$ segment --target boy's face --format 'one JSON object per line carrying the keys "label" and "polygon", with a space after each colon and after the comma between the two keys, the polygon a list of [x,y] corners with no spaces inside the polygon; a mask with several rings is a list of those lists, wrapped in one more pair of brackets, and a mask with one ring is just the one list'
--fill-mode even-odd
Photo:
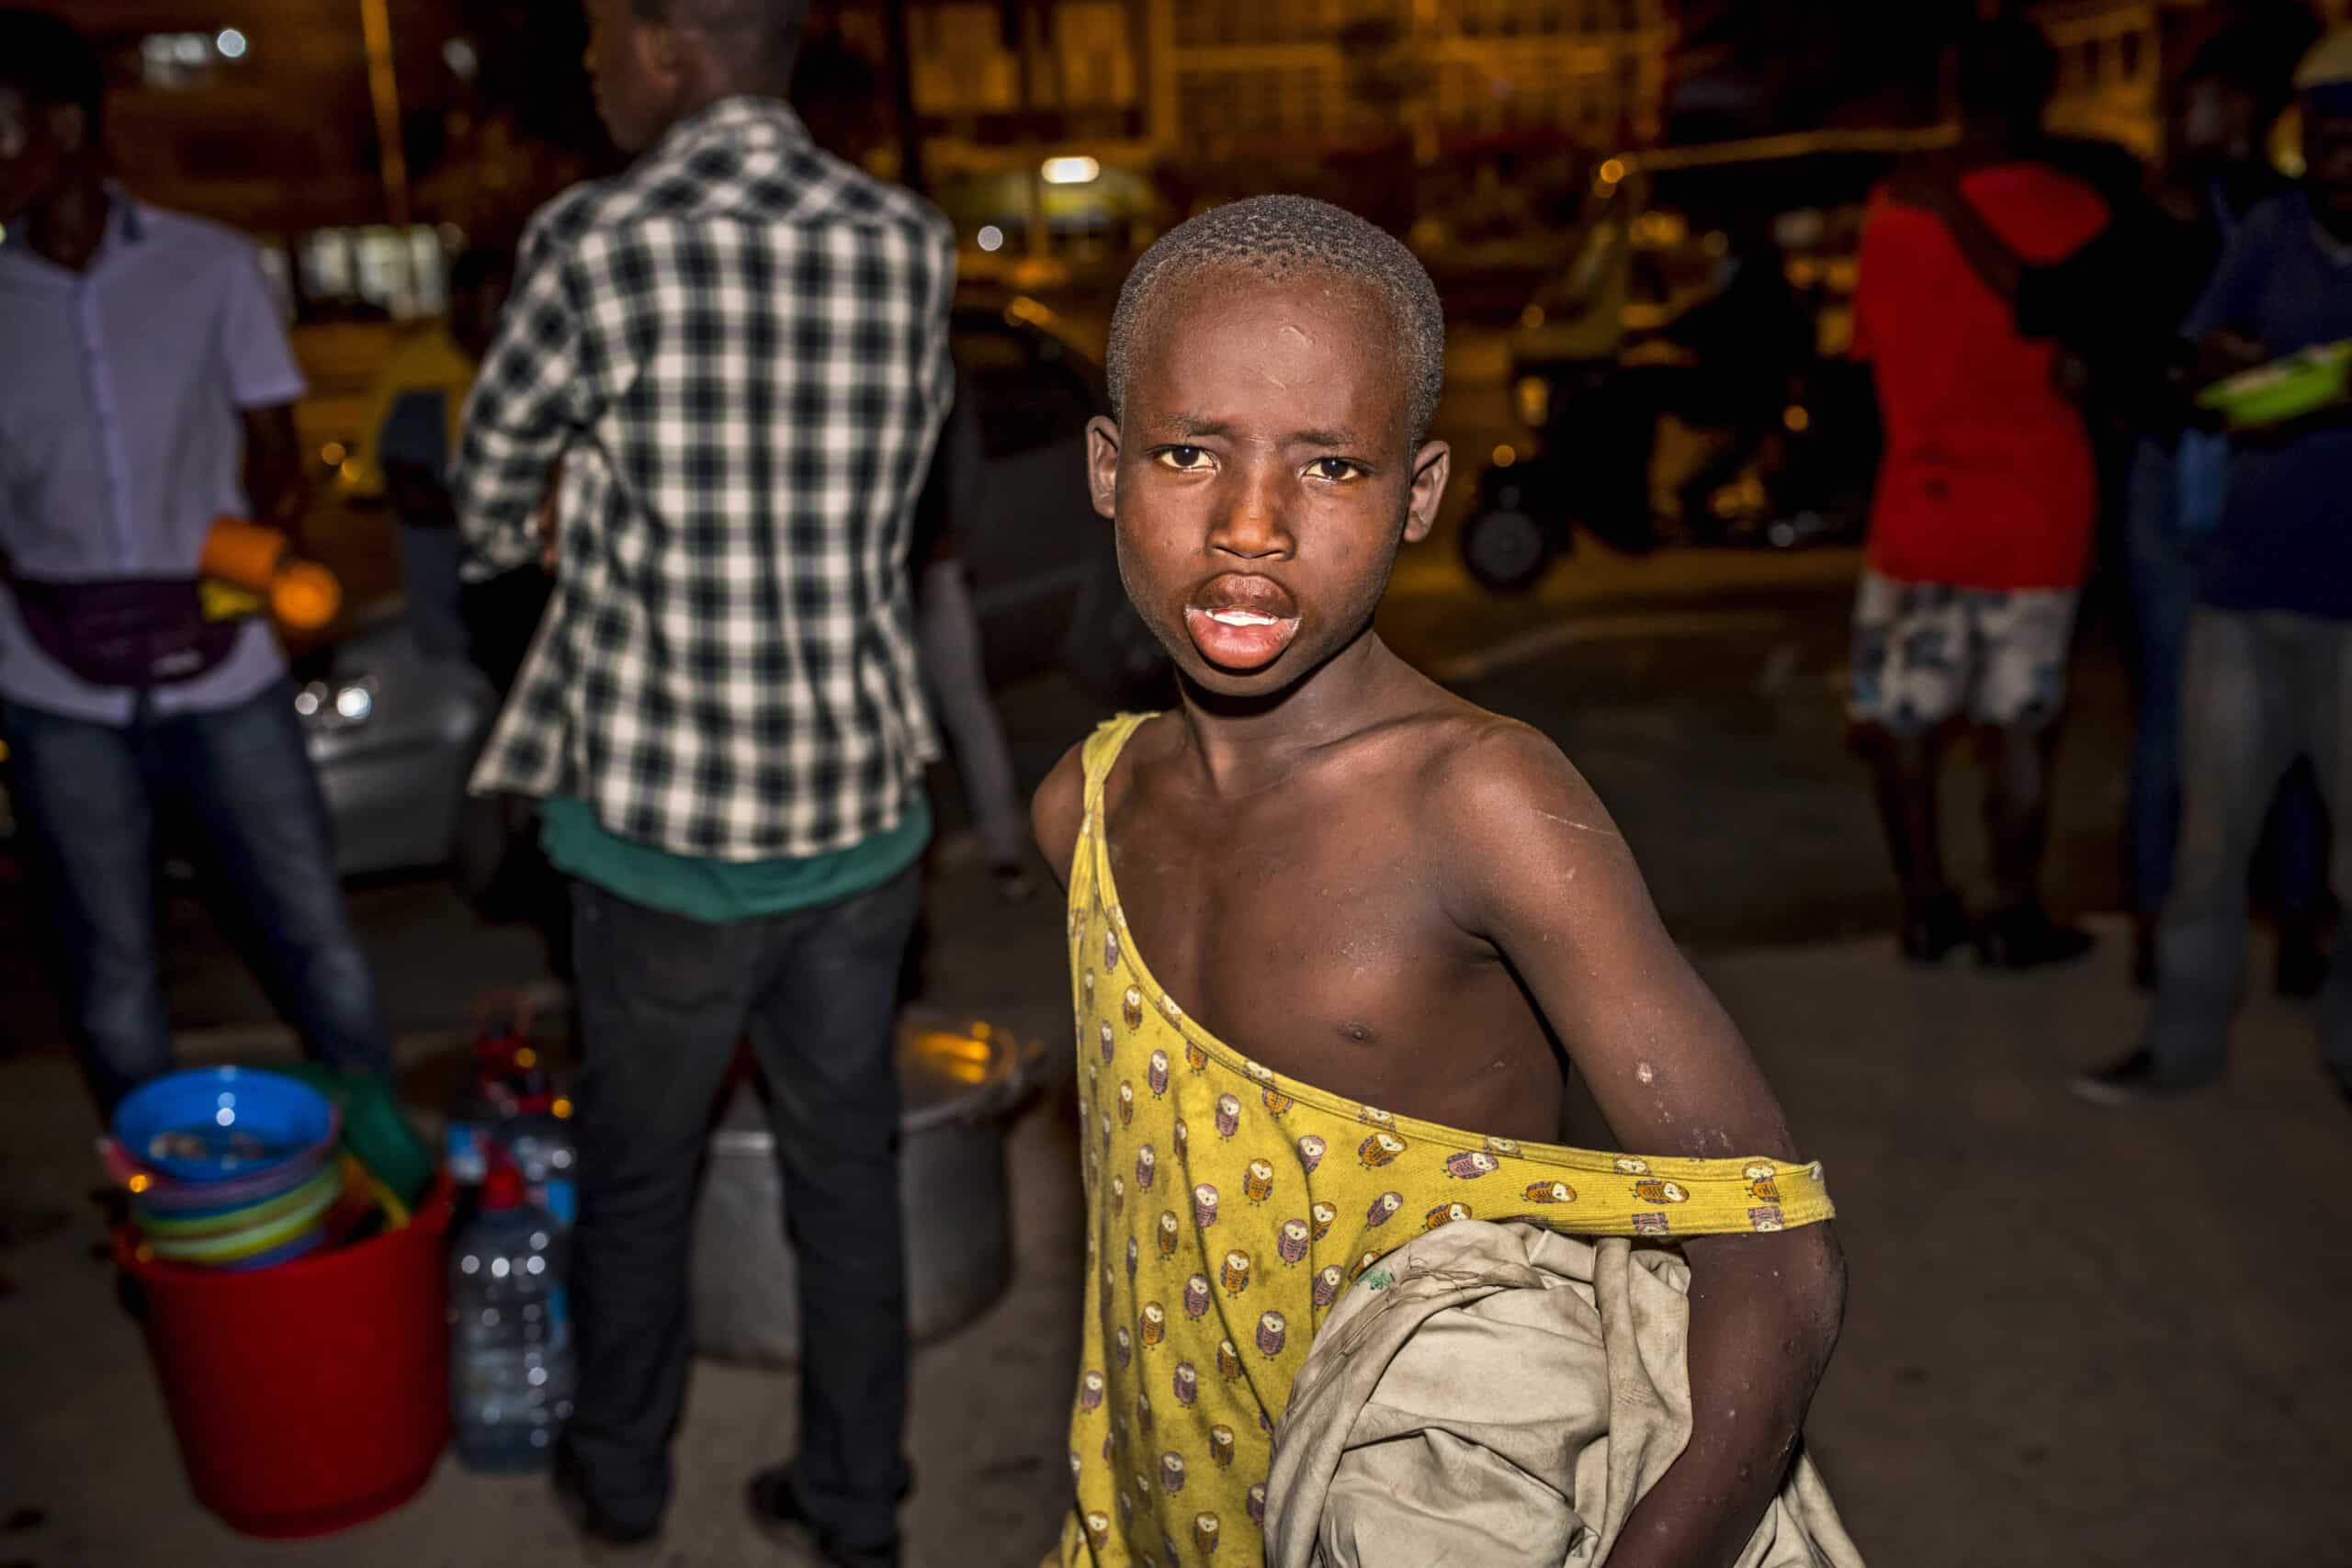
{"label": "boy's face", "polygon": [[1423,539],[1433,523],[1449,470],[1448,447],[1437,441],[1411,449],[1407,381],[1383,304],[1367,286],[1319,273],[1272,280],[1243,268],[1215,269],[1184,282],[1160,307],[1135,350],[1121,423],[1097,418],[1089,427],[1091,483],[1096,511],[1116,522],[1123,581],[1140,614],[1188,677],[1204,691],[1237,698],[1277,694],[1310,674],[1367,630],[1401,542]]}

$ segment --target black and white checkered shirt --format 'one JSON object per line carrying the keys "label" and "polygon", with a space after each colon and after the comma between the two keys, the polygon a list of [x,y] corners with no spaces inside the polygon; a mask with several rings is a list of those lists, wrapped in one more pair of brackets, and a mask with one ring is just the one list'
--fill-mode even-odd
{"label": "black and white checkered shirt", "polygon": [[840,851],[897,823],[937,745],[921,696],[905,567],[911,513],[953,387],[946,323],[954,270],[953,231],[919,198],[819,152],[783,102],[741,96],[692,116],[620,177],[574,187],[537,214],[524,241],[520,284],[469,403],[453,485],[475,576],[526,563],[540,548],[529,521],[560,456],[559,583],[539,634],[472,779],[475,791],[581,796],[611,832],[679,854],[742,862]]}

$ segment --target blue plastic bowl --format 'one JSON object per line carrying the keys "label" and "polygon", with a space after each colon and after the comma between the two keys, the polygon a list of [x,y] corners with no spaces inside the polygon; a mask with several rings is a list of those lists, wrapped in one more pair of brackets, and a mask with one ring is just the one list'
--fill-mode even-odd
{"label": "blue plastic bowl", "polygon": [[325,1097],[296,1079],[264,1070],[230,1066],[177,1071],[140,1087],[120,1103],[114,1116],[113,1135],[134,1160],[176,1181],[201,1183],[254,1178],[299,1161],[337,1135],[334,1106]]}

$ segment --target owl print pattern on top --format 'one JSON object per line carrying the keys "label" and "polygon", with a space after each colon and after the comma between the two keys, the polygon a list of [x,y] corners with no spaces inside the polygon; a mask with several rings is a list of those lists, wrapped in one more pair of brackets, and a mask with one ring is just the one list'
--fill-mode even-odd
{"label": "owl print pattern on top", "polygon": [[1087,1301],[1069,1443],[1076,1500],[1051,1564],[1260,1568],[1272,1437],[1317,1329],[1344,1292],[1384,1256],[1425,1231],[1463,1218],[1532,1220],[1570,1234],[1666,1236],[1781,1230],[1832,1216],[1819,1168],[1757,1159],[1707,1160],[1627,1156],[1494,1138],[1390,1114],[1275,1075],[1228,1048],[1158,987],[1124,922],[1104,839],[1102,786],[1126,739],[1148,715],[1105,724],[1084,748],[1085,814],[1071,871],[1069,910],[1088,1227]]}

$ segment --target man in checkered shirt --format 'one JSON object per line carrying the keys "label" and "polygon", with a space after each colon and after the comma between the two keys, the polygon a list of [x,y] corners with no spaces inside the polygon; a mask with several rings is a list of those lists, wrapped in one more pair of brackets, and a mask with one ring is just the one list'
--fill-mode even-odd
{"label": "man in checkered shirt", "polygon": [[748,1035],[767,1080],[797,1264],[804,1351],[800,1453],[753,1481],[759,1516],[808,1529],[830,1562],[895,1564],[908,1353],[891,1047],[896,984],[920,899],[915,863],[931,832],[920,773],[936,749],[919,691],[905,560],[912,508],[953,388],[945,323],[955,265],[952,231],[922,201],[819,152],[782,98],[807,7],[787,0],[587,0],[598,109],[633,167],[565,193],[535,218],[525,241],[521,284],[469,403],[454,488],[475,571],[486,575],[547,552],[559,580],[539,636],[473,779],[475,789],[542,797],[542,845],[573,881],[581,1207],[573,1247],[581,1382],[557,1476],[593,1537],[634,1541],[655,1534],[669,1494],[668,1436],[681,1407],[687,1361],[686,1280],[695,1176],[714,1103],[738,1040]]}

